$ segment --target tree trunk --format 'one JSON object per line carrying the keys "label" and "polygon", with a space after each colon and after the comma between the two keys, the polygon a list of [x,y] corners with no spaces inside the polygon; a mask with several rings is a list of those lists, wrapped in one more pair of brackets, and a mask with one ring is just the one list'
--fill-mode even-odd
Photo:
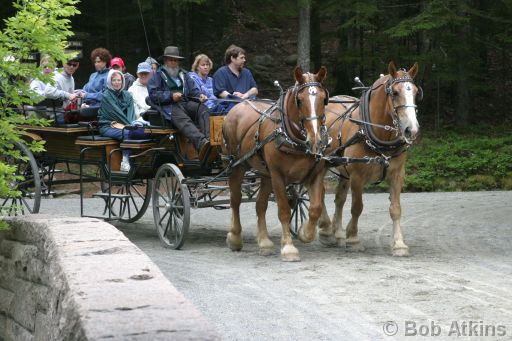
{"label": "tree trunk", "polygon": [[299,22],[298,45],[298,57],[297,64],[301,67],[304,72],[309,72],[310,68],[310,24],[311,0],[298,0],[299,10]]}
{"label": "tree trunk", "polygon": [[322,50],[321,45],[322,40],[321,31],[321,24],[319,15],[318,6],[312,3],[311,14],[311,39],[310,37],[311,45],[311,66],[315,72],[322,66],[322,61],[321,54]]}
{"label": "tree trunk", "polygon": [[[460,43],[457,50],[458,60],[457,64],[458,76],[456,88],[456,124],[460,126],[466,126],[468,123],[468,118],[470,102],[470,97],[468,85],[468,54],[467,54],[470,49],[468,45],[470,36],[469,32],[470,28],[468,24],[463,24],[457,28]],[[459,15],[463,16],[465,15],[463,7],[463,3],[459,3]]]}

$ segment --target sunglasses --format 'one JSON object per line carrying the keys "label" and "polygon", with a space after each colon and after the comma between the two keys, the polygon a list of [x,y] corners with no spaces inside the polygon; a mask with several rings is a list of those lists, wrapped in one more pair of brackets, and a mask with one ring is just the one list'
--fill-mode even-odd
{"label": "sunglasses", "polygon": [[68,63],[68,66],[73,67],[78,67],[79,64],[77,63]]}

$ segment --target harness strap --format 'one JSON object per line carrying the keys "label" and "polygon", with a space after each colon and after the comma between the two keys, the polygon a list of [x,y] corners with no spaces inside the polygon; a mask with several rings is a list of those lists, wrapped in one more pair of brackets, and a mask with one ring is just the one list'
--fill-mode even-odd
{"label": "harness strap", "polygon": [[264,139],[256,144],[249,152],[245,154],[239,159],[230,165],[230,168],[234,168],[241,164],[245,162],[253,156],[265,145],[276,138],[278,135],[280,131],[280,129],[276,129]]}
{"label": "harness strap", "polygon": [[374,145],[377,150],[381,153],[385,151],[391,151],[408,144],[399,138],[392,141],[385,141],[378,138],[374,133],[371,124],[370,114],[369,107],[371,94],[371,90],[367,90],[363,95],[361,99],[361,114],[363,119],[365,131],[368,133],[364,135],[367,137],[367,144],[370,143]]}

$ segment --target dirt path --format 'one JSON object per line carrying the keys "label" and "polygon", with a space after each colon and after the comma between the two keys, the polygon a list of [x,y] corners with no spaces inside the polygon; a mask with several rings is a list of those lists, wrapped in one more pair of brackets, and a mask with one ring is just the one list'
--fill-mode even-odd
{"label": "dirt path", "polygon": [[[389,251],[391,225],[386,194],[369,194],[365,196],[365,209],[360,222],[360,235],[367,250],[362,253],[348,253],[339,248],[325,248],[316,241],[308,245],[296,242],[302,257],[301,263],[282,263],[277,254],[269,257],[259,256],[254,236],[255,230],[254,207],[250,204],[242,205],[242,215],[245,219],[244,249],[237,253],[229,251],[224,243],[231,212],[200,209],[192,211],[190,235],[182,251],[167,250],[160,247],[149,212],[139,224],[119,224],[120,229],[155,261],[176,287],[188,297],[217,327],[226,340],[372,340],[389,339],[410,340],[438,336],[437,339],[480,340],[512,340],[512,334],[512,203],[512,192],[479,192],[475,193],[437,193],[403,194],[402,205],[404,235],[412,256],[408,258],[393,258]],[[275,204],[270,204],[267,220],[274,244],[279,246],[280,228],[276,216]],[[350,211],[345,207],[345,223]],[[332,194],[327,200],[332,209]]]}

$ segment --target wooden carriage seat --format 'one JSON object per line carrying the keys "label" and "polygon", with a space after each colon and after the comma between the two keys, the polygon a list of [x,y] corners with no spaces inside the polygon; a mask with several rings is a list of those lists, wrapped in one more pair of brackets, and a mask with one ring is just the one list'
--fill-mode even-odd
{"label": "wooden carriage seat", "polygon": [[121,153],[119,150],[112,153],[113,149],[119,149],[120,142],[112,138],[98,135],[86,135],[76,137],[75,144],[80,146],[81,149],[86,147],[103,149],[108,162],[111,162],[112,170],[117,171],[120,165],[122,157]]}

